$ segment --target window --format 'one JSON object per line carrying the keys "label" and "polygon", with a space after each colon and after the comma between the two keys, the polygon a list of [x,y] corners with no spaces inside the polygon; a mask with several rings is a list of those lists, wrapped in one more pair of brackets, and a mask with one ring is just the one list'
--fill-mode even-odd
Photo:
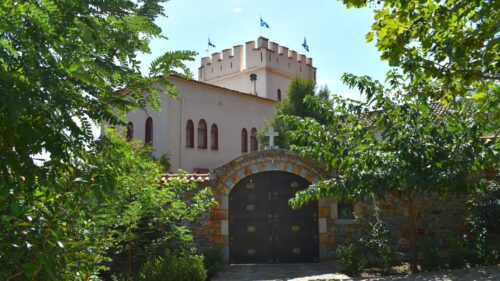
{"label": "window", "polygon": [[230,67],[233,68],[233,64],[234,63],[230,62]]}
{"label": "window", "polygon": [[145,132],[145,143],[148,144],[152,144],[153,138],[153,119],[150,117],[148,117],[146,121]]}
{"label": "window", "polygon": [[126,137],[127,140],[129,141],[133,139],[133,123],[131,122],[129,122],[127,126]]}
{"label": "window", "polygon": [[263,55],[261,51],[260,55],[261,63],[263,60]]}
{"label": "window", "polygon": [[218,128],[216,124],[212,124],[211,129],[211,149],[214,150],[218,150]]}
{"label": "window", "polygon": [[257,131],[255,128],[252,128],[251,132],[250,141],[250,147],[251,151],[257,151],[258,149]]}
{"label": "window", "polygon": [[339,219],[354,219],[353,212],[353,205],[350,203],[340,202],[337,204],[338,218]]}
{"label": "window", "polygon": [[277,91],[277,100],[280,101],[281,101],[282,97],[281,96],[281,91],[279,88]]}
{"label": "window", "polygon": [[197,134],[198,142],[198,148],[207,148],[207,125],[204,119],[201,119],[198,124],[198,136]]}
{"label": "window", "polygon": [[248,140],[247,130],[244,128],[243,127],[241,134],[241,152],[248,152],[248,143],[247,138]]}
{"label": "window", "polygon": [[186,147],[194,148],[194,125],[192,121],[193,120],[188,120],[186,126]]}

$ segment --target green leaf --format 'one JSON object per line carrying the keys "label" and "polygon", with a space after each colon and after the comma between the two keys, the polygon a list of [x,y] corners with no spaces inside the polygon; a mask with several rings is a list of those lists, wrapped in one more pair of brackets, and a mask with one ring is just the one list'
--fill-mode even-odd
{"label": "green leaf", "polygon": [[373,40],[374,34],[373,32],[368,32],[365,37],[366,41],[367,42],[371,42]]}
{"label": "green leaf", "polygon": [[487,93],[485,92],[478,92],[474,94],[473,97],[474,100],[484,100],[486,97]]}

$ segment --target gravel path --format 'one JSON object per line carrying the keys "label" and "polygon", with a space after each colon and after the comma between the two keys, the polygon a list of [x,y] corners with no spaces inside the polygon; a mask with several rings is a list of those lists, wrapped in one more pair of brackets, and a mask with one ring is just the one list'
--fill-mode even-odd
{"label": "gravel path", "polygon": [[[333,263],[322,263],[318,264],[269,264],[247,265],[232,265],[224,267],[212,281],[323,281],[354,280],[364,280],[360,278],[351,278],[344,274],[340,273],[339,266]],[[487,267],[481,267],[469,269],[451,270],[421,273],[413,275],[401,276],[393,276],[374,278],[368,280],[387,281],[400,281],[407,280],[428,281],[432,280],[445,281],[469,281],[490,280],[495,281],[500,280],[500,266],[491,266]]]}

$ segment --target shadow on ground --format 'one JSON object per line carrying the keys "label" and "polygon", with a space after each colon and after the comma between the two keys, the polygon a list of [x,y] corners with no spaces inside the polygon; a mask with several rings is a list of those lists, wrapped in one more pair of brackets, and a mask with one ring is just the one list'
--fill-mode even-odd
{"label": "shadow on ground", "polygon": [[216,278],[212,279],[214,281],[255,281],[259,280],[266,281],[283,281],[288,280],[299,281],[306,280],[310,281],[315,280],[348,280],[348,276],[340,273],[340,267],[334,263],[301,263],[299,264],[260,264],[238,265],[230,265],[226,266],[217,274]]}
{"label": "shadow on ground", "polygon": [[[364,280],[359,278],[351,278],[344,274],[340,273],[340,268],[336,263],[330,262],[331,263],[307,264],[263,264],[241,265],[229,265],[224,267],[216,276],[212,281],[327,281],[350,280]],[[404,276],[391,276],[368,279],[379,281],[401,281],[405,280],[426,281],[490,281],[500,280],[500,266],[490,266],[467,269],[438,271]]]}

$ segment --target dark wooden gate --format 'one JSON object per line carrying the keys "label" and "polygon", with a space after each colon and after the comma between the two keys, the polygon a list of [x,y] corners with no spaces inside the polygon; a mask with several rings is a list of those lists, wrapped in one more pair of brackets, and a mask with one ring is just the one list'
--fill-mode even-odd
{"label": "dark wooden gate", "polygon": [[318,243],[317,202],[313,202],[294,211],[288,204],[288,200],[299,190],[306,188],[310,183],[303,178],[292,173],[276,171],[258,173],[247,177],[240,181],[232,190],[229,196],[229,257],[231,263],[274,263],[297,262],[318,262]]}

